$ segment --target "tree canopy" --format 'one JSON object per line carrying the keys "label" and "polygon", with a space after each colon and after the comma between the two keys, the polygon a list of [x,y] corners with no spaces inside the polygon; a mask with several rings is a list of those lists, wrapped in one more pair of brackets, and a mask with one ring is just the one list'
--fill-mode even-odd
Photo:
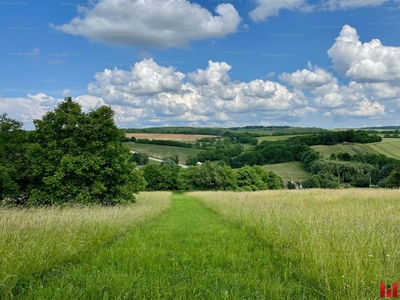
{"label": "tree canopy", "polygon": [[135,164],[128,161],[131,155],[128,148],[121,146],[120,139],[125,134],[114,124],[114,113],[110,107],[102,106],[85,114],[78,103],[72,101],[72,97],[68,97],[52,111],[48,112],[41,119],[34,120],[35,129],[30,135],[29,143],[25,143],[23,156],[26,161],[25,170],[17,183],[25,183],[24,189],[20,191],[24,195],[13,194],[9,192],[2,196],[14,200],[17,204],[42,205],[69,203],[100,203],[110,205],[119,203],[134,202],[135,198],[133,194],[138,192],[144,188],[145,182],[143,178],[135,169]]}

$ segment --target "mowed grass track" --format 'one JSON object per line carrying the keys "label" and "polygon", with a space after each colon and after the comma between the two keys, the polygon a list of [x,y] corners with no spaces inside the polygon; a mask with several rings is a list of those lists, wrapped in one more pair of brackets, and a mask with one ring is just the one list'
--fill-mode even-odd
{"label": "mowed grass track", "polygon": [[86,260],[70,266],[31,282],[30,288],[23,294],[23,299],[317,299],[319,294],[313,294],[308,285],[301,283],[302,279],[294,276],[290,269],[282,269],[275,254],[263,240],[255,237],[246,230],[222,219],[194,198],[186,195],[173,194],[170,212],[133,230],[125,237]]}

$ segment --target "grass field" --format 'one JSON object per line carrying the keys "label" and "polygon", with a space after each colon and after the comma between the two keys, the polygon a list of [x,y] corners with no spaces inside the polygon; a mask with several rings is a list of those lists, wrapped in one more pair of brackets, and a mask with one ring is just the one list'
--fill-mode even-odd
{"label": "grass field", "polygon": [[332,153],[347,152],[353,155],[358,153],[362,154],[371,153],[380,153],[385,155],[389,157],[400,159],[400,139],[388,138],[383,138],[381,142],[375,143],[370,143],[364,144],[354,143],[331,145],[333,146],[322,145],[312,146],[312,148],[320,153],[325,158],[329,157]]}
{"label": "grass field", "polygon": [[381,142],[377,143],[370,143],[365,145],[373,151],[375,151],[381,153],[389,157],[394,157],[392,158],[400,159],[400,138],[383,138]]}
{"label": "grass field", "polygon": [[[0,208],[0,299],[9,299],[27,291],[32,280],[43,277],[70,264],[78,263],[85,259],[91,254],[122,237],[135,226],[159,215],[168,209],[170,204],[170,193],[166,192],[154,194],[142,192],[137,198],[137,203],[129,206],[80,208],[49,208],[15,209]],[[38,299],[36,296],[31,299]]]}
{"label": "grass field", "polygon": [[270,299],[379,299],[379,282],[392,283],[399,280],[400,244],[398,226],[400,222],[398,191],[383,190],[354,189],[334,191],[329,190],[279,191],[270,191],[247,193],[216,192],[212,193],[191,193],[226,220],[247,229],[257,239],[263,240],[268,247],[273,260],[280,267],[277,276],[284,274],[284,278],[295,278],[302,287],[311,292],[314,296],[305,297],[295,291],[290,295],[292,286],[287,284],[287,293]]}
{"label": "grass field", "polygon": [[289,181],[293,180],[297,182],[300,182],[307,179],[307,178],[311,177],[311,174],[304,170],[302,166],[301,167],[301,163],[296,161],[297,162],[289,162],[262,166],[262,168],[268,171],[273,171],[278,175],[285,181]]}
{"label": "grass field", "polygon": [[328,158],[333,153],[337,153],[341,152],[344,153],[346,152],[352,155],[357,154],[376,153],[378,153],[377,152],[365,145],[371,145],[369,144],[347,143],[347,144],[325,145],[310,146],[314,149],[314,150],[320,153],[323,157]]}
{"label": "grass field", "polygon": [[179,139],[184,142],[189,141],[195,141],[203,137],[210,138],[216,136],[208,135],[204,135],[184,134],[161,134],[141,133],[126,133],[126,137],[130,138],[131,137],[133,136],[138,139],[144,139],[146,138],[150,140],[154,139],[159,140],[174,140]]}
{"label": "grass field", "polygon": [[197,149],[186,148],[180,147],[176,147],[159,145],[147,144],[138,144],[129,142],[123,144],[127,146],[133,150],[138,152],[147,153],[151,157],[153,157],[161,159],[168,155],[177,154],[179,158],[180,163],[185,163],[188,156],[194,156],[198,154],[198,153],[203,150]]}
{"label": "grass field", "polygon": [[276,141],[285,140],[289,138],[297,136],[298,135],[290,135],[278,136],[274,136],[270,135],[272,136],[265,136],[259,137],[257,138],[259,142],[260,143],[265,140],[268,141]]}
{"label": "grass field", "polygon": [[106,248],[102,249],[95,255],[81,263],[70,266],[45,278],[31,281],[30,289],[23,295],[22,299],[201,299],[274,299],[287,294],[286,284],[290,285],[290,291],[310,299],[312,295],[307,288],[302,286],[293,278],[285,278],[274,263],[270,254],[270,250],[262,240],[256,239],[243,230],[224,220],[190,196],[174,194],[171,209],[167,214],[132,231],[123,239]]}
{"label": "grass field", "polygon": [[379,282],[393,283],[398,279],[400,259],[398,228],[400,222],[398,192],[391,190],[350,189],[346,190],[290,190],[234,193],[230,192],[196,192],[185,194],[173,194],[165,192],[141,193],[135,205],[108,208],[24,209],[0,209],[0,299],[253,299],[379,299]]}

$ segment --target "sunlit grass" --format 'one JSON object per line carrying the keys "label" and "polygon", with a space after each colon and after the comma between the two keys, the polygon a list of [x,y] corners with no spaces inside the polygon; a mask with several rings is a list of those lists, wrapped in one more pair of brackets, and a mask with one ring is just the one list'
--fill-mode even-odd
{"label": "sunlit grass", "polygon": [[21,298],[26,299],[181,299],[296,299],[315,299],[315,294],[306,286],[294,277],[282,273],[276,264],[270,250],[264,242],[230,223],[222,220],[220,216],[212,212],[194,198],[183,194],[173,194],[171,208],[169,212],[154,220],[143,224],[109,247],[103,247],[94,255],[78,264],[71,265],[59,271],[31,281],[29,287]]}
{"label": "sunlit grass", "polygon": [[246,193],[216,192],[195,192],[189,194],[196,197],[213,210],[222,215],[225,219],[243,226],[253,233],[255,237],[263,239],[269,246],[282,267],[281,272],[293,272],[324,299],[377,299],[379,294],[379,282],[382,280],[389,283],[399,280],[400,254],[400,242],[399,238],[400,228],[400,195],[398,190],[381,190],[354,189],[350,190],[269,191]]}
{"label": "sunlit grass", "polygon": [[137,196],[137,203],[127,206],[106,207],[46,208],[19,209],[13,208],[0,208],[0,299],[9,298],[24,291],[27,282],[31,279],[37,277],[67,264],[81,261],[89,254],[123,236],[130,228],[149,219],[154,218],[169,208],[170,199],[170,193],[166,192],[158,193],[143,193]]}

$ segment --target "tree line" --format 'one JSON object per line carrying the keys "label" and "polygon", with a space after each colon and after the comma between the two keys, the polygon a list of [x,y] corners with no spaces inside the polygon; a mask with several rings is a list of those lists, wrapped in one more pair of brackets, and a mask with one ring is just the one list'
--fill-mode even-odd
{"label": "tree line", "polygon": [[154,139],[150,140],[146,138],[144,139],[136,139],[135,143],[146,144],[151,144],[168,146],[179,147],[189,148],[193,148],[193,144],[179,141],[169,140],[158,140]]}
{"label": "tree line", "polygon": [[140,169],[147,183],[145,189],[148,191],[165,191],[169,190],[192,191],[200,190],[201,191],[209,190],[244,191],[251,191],[273,189],[284,189],[282,178],[271,171],[266,171],[259,166],[245,166],[237,170],[234,170],[228,166],[214,164],[208,161],[199,166],[191,166],[184,169],[176,165],[160,164],[159,166],[155,165],[147,165]]}
{"label": "tree line", "polygon": [[226,128],[204,127],[172,127],[162,127],[140,128],[126,128],[123,130],[127,133],[146,133],[169,134],[195,134],[210,135],[225,136],[229,134],[242,133],[255,137],[265,136],[270,134],[279,136],[284,135],[311,134],[323,132],[327,132],[327,129],[312,127],[301,127],[279,126],[255,126],[233,127]]}
{"label": "tree line", "polygon": [[396,188],[400,187],[400,161],[394,158],[390,158],[382,154],[358,154],[352,155],[348,153],[332,153],[329,159],[323,159],[315,150],[310,150],[302,154],[301,162],[304,168],[314,175],[303,183],[303,187],[307,188],[324,187],[332,188],[337,187],[342,183],[347,183],[356,187],[365,187],[374,186],[390,188]]}
{"label": "tree line", "polygon": [[331,131],[310,135],[292,137],[287,140],[293,140],[297,139],[306,144],[310,146],[317,145],[335,145],[339,143],[369,143],[378,142],[382,141],[382,138],[376,134],[368,134],[367,132],[360,130],[357,131],[353,130],[348,130],[344,131]]}

